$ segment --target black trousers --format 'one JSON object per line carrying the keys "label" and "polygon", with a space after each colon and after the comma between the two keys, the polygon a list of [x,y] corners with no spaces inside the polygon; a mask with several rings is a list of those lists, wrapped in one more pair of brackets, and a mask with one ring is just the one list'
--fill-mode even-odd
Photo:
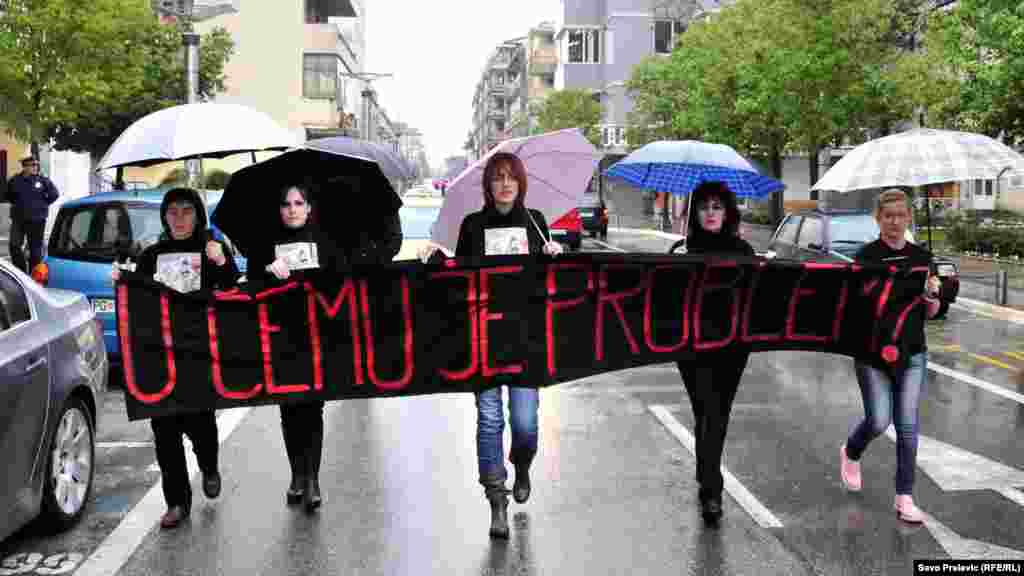
{"label": "black trousers", "polygon": [[[9,251],[12,263],[22,271],[30,274],[33,268],[42,261],[43,242],[46,222],[25,222],[19,217],[12,217],[9,235]],[[30,256],[28,267],[26,265],[23,249],[26,238],[28,241]]]}
{"label": "black trousers", "polygon": [[314,401],[279,405],[282,431],[286,450],[293,476],[301,479],[318,476],[321,459],[323,440],[323,413],[324,401]]}
{"label": "black trousers", "polygon": [[720,497],[724,486],[724,480],[720,470],[724,446],[731,410],[743,372],[747,363],[749,352],[726,354],[713,353],[713,359],[695,361],[678,361],[677,365],[689,397],[694,414],[694,430],[696,454],[696,478],[699,485],[699,497],[702,502],[714,497]]}
{"label": "black trousers", "polygon": [[218,433],[214,410],[152,418],[150,423],[153,430],[157,460],[161,471],[163,491],[168,508],[179,506],[191,509],[192,496],[182,435],[188,435],[193,447],[201,471],[208,474],[218,470]]}

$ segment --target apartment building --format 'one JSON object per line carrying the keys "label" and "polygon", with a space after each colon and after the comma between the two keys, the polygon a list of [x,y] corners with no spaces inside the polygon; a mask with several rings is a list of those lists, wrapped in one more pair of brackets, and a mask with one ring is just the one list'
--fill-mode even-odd
{"label": "apartment building", "polygon": [[470,159],[477,159],[504,139],[528,135],[536,126],[536,117],[533,113],[533,107],[543,101],[547,94],[554,89],[554,75],[557,62],[553,22],[543,22],[530,30],[526,36],[503,42],[494,48],[488,57],[474,92],[473,101],[473,121],[464,147]]}

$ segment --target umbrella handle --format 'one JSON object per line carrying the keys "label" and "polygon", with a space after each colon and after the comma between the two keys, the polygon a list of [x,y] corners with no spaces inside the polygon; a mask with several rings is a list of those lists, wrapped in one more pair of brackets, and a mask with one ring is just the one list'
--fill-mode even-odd
{"label": "umbrella handle", "polygon": [[550,235],[546,237],[533,217],[529,209],[526,207],[527,214],[541,238],[547,242],[551,242]]}

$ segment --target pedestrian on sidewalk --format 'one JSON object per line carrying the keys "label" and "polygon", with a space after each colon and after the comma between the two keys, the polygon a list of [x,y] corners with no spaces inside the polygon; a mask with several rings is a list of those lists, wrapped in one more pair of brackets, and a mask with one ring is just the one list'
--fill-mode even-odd
{"label": "pedestrian on sidewalk", "polygon": [[[724,481],[720,468],[731,408],[751,350],[749,345],[737,345],[725,350],[702,351],[691,358],[677,360],[677,365],[693,409],[696,452],[696,478],[699,486],[698,497],[703,519],[709,526],[716,526],[723,513],[722,500]],[[738,236],[740,218],[735,195],[723,182],[703,182],[693,192],[687,230],[686,246],[688,254],[754,256],[753,247]]]}
{"label": "pedestrian on sidewalk", "polygon": [[[222,290],[236,286],[240,275],[229,248],[224,243],[213,239],[207,228],[206,210],[197,190],[188,188],[174,188],[166,193],[160,206],[163,231],[158,242],[145,249],[138,257],[136,272],[146,278],[152,278],[180,292]],[[219,439],[214,409],[151,418],[157,462],[161,472],[162,484],[167,510],[160,520],[161,529],[172,529],[190,516],[192,496],[182,436],[187,435],[192,443],[202,475],[202,489],[207,498],[214,499],[220,495],[222,481],[218,464]],[[111,273],[115,282],[120,279],[120,270],[116,262]]]}
{"label": "pedestrian on sidewalk", "polygon": [[[30,273],[42,260],[43,243],[49,207],[59,196],[58,190],[49,178],[40,174],[40,164],[36,158],[29,156],[22,160],[22,172],[11,178],[7,187],[6,201],[11,204],[10,213],[9,251],[12,263],[23,272]],[[29,254],[29,263],[25,262],[24,245],[27,239]]]}
{"label": "pedestrian on sidewalk", "polygon": [[[518,373],[499,373],[491,382],[494,386],[476,394],[477,416],[477,445],[479,480],[491,509],[489,534],[492,538],[505,539],[509,538],[507,474],[504,458],[503,436],[505,421],[502,390],[507,386],[511,433],[511,447],[508,458],[515,470],[512,495],[517,503],[526,503],[531,493],[529,470],[538,448],[538,416],[539,392],[536,388],[522,387],[522,376]],[[485,166],[482,179],[483,209],[465,216],[461,224],[455,252],[456,257],[478,259],[482,257],[515,254],[561,254],[561,244],[551,240],[546,222],[541,211],[526,208],[527,177],[525,168],[519,156],[504,152],[493,155]],[[426,261],[437,252],[420,255]]]}
{"label": "pedestrian on sidewalk", "polygon": [[[851,492],[859,492],[862,486],[860,459],[871,441],[883,433],[892,421],[896,432],[897,464],[894,507],[898,517],[908,523],[923,523],[923,514],[915,505],[912,497],[918,440],[918,415],[920,399],[927,377],[926,319],[936,315],[940,306],[938,298],[940,283],[937,276],[929,276],[925,287],[924,306],[914,307],[904,322],[903,352],[909,357],[904,368],[894,369],[879,358],[855,358],[855,371],[862,397],[865,415],[840,449],[840,475],[844,487]],[[874,214],[880,229],[880,238],[862,247],[855,257],[856,262],[879,264],[902,261],[919,265],[931,265],[932,253],[906,241],[905,234],[911,218],[910,203],[905,193],[898,189],[889,189],[878,195]],[[918,294],[893,294],[891,298],[913,297]]]}

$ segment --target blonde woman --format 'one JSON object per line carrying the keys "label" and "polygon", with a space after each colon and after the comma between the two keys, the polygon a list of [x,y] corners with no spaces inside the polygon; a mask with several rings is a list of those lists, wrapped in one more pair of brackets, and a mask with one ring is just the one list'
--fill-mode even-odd
{"label": "blonde woman", "polygon": [[[908,358],[905,368],[896,371],[879,360],[858,359],[854,364],[866,416],[855,428],[840,450],[840,471],[843,484],[850,492],[860,491],[862,484],[860,460],[871,441],[883,433],[892,421],[896,431],[897,466],[894,507],[899,518],[908,523],[922,523],[924,514],[915,506],[912,496],[918,439],[918,409],[927,375],[926,319],[936,316],[940,305],[938,298],[940,283],[937,275],[928,277],[925,289],[925,306],[916,307],[905,320],[905,348]],[[874,214],[880,229],[879,239],[864,246],[855,257],[859,263],[896,263],[900,261],[931,264],[931,253],[907,241],[905,234],[911,219],[909,200],[902,190],[890,189],[879,194]],[[904,290],[917,291],[918,287],[905,287]]]}

